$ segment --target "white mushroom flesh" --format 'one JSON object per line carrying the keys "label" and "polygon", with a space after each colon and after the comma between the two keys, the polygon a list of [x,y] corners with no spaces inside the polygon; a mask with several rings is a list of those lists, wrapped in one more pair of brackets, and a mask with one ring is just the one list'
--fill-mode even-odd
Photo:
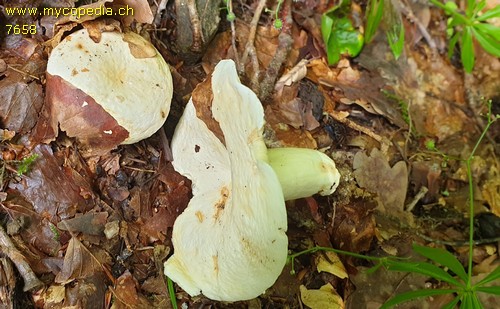
{"label": "white mushroom flesh", "polygon": [[197,116],[192,100],[188,103],[172,140],[173,164],[176,170],[192,180],[193,196],[187,208],[177,219],[174,225],[172,241],[174,246],[174,253],[165,263],[165,274],[192,296],[202,293],[207,297],[215,300],[234,301],[251,299],[260,295],[276,281],[286,262],[288,241],[286,236],[287,220],[283,195],[278,178],[267,162],[267,152],[262,136],[264,113],[261,103],[253,92],[241,84],[237,75],[234,62],[223,59],[216,67],[212,77],[213,102],[212,107],[213,118],[220,124],[226,143],[225,147],[219,140]]}

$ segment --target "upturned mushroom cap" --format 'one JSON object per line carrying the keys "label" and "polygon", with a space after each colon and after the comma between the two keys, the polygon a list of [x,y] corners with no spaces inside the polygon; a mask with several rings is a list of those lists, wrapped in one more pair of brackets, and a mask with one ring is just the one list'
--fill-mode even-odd
{"label": "upturned mushroom cap", "polygon": [[57,122],[69,136],[76,137],[84,144],[113,148],[119,144],[130,144],[151,136],[162,126],[168,115],[173,91],[171,74],[167,64],[155,48],[147,41],[139,35],[131,32],[125,34],[118,32],[103,32],[99,42],[95,42],[91,39],[87,30],[83,29],[69,35],[51,51],[47,66],[47,103],[50,111],[52,124],[57,128]]}
{"label": "upturned mushroom cap", "polygon": [[288,241],[286,236],[287,220],[283,195],[277,176],[267,162],[267,152],[262,136],[264,121],[264,112],[259,100],[253,92],[241,84],[232,61],[224,60],[217,65],[212,76],[212,88],[213,92],[212,113],[224,135],[225,145],[210,131],[205,123],[197,117],[192,100],[188,103],[174,135],[171,146],[174,158],[173,165],[176,170],[192,180],[193,197],[185,211],[177,218],[173,228],[174,253],[165,263],[165,274],[192,296],[202,293],[207,297],[215,300],[232,301],[246,300],[259,296],[276,281],[286,262]]}

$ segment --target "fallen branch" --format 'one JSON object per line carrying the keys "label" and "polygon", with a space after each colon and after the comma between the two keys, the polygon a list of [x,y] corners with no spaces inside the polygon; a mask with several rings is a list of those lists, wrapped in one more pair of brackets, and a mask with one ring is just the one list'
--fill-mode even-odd
{"label": "fallen branch", "polygon": [[283,64],[286,60],[291,50],[293,39],[291,35],[292,22],[293,22],[291,14],[291,0],[285,0],[282,9],[282,17],[283,27],[279,36],[278,37],[278,46],[276,52],[265,73],[264,79],[260,84],[259,98],[263,101],[273,92],[278,75]]}
{"label": "fallen branch", "polygon": [[24,291],[28,291],[39,287],[43,285],[43,284],[37,277],[22,254],[15,246],[12,242],[2,226],[0,226],[0,247],[3,253],[6,254],[16,267],[18,269],[19,273],[24,280]]}

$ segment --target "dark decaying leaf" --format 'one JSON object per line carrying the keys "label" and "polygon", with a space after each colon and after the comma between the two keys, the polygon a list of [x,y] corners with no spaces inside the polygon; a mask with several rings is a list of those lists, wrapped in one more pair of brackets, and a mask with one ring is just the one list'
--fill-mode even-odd
{"label": "dark decaying leaf", "polygon": [[0,126],[7,129],[14,131],[19,134],[25,134],[34,127],[38,118],[38,114],[42,107],[43,101],[42,86],[34,82],[26,83],[20,74],[13,74],[15,77],[0,80]]}
{"label": "dark decaying leaf", "polygon": [[57,224],[57,227],[62,230],[65,230],[76,233],[81,232],[88,235],[102,235],[107,220],[108,214],[107,212],[88,212],[84,214],[70,219],[63,220]]}
{"label": "dark decaying leaf", "polygon": [[103,264],[108,262],[109,258],[105,252],[101,250],[97,250],[91,251],[87,248],[77,239],[74,236],[69,242],[65,255],[62,269],[57,275],[54,281],[57,283],[65,284],[76,279],[83,279],[91,277],[96,274],[103,271]]}
{"label": "dark decaying leaf", "polygon": [[63,161],[56,157],[49,146],[45,145],[39,145],[32,152],[38,154],[38,158],[27,175],[23,177],[21,182],[17,183],[11,183],[10,187],[16,190],[27,200],[32,203],[35,211],[39,214],[44,214],[50,218],[52,222],[56,224],[59,220],[72,217],[78,212],[83,213],[93,207],[93,201],[89,198],[85,198],[81,195],[81,191],[92,192],[90,187],[82,187],[84,184],[80,181],[77,182],[72,168],[64,165]]}

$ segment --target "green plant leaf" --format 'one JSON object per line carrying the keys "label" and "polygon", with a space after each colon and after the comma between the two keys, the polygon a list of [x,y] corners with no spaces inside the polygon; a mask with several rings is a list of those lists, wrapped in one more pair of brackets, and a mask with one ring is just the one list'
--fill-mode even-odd
{"label": "green plant leaf", "polygon": [[332,31],[334,20],[333,18],[326,14],[323,14],[321,17],[321,29],[323,40],[326,46],[327,45]]}
{"label": "green plant leaf", "polygon": [[380,24],[383,14],[384,0],[369,0],[367,7],[366,17],[365,34],[364,32],[366,42],[371,42]]}
{"label": "green plant leaf", "polygon": [[478,287],[481,286],[487,283],[491,282],[500,278],[500,265],[499,265],[490,273],[484,278],[480,281],[474,285]]}
{"label": "green plant leaf", "polygon": [[478,0],[467,0],[467,5],[466,10],[465,12],[467,17],[471,18],[473,16],[476,5],[476,1]]}
{"label": "green plant leaf", "polygon": [[462,301],[460,305],[460,308],[467,309],[482,309],[483,307],[479,301],[476,293],[471,292],[463,295],[463,297]]}
{"label": "green plant leaf", "polygon": [[449,289],[431,289],[427,290],[419,290],[402,293],[397,295],[386,302],[379,308],[382,309],[389,308],[391,307],[404,302],[419,298],[437,295],[441,295],[455,293],[457,290]]}
{"label": "green plant leaf", "polygon": [[477,3],[476,5],[475,5],[473,14],[474,20],[477,15],[477,14],[483,10],[486,5],[486,0],[482,0],[478,2]]}
{"label": "green plant leaf", "polygon": [[363,36],[353,27],[350,19],[346,17],[336,18],[333,24],[331,33],[327,43],[327,49],[328,63],[331,65],[336,64],[340,59],[340,55],[346,55],[354,57],[358,55],[362,48],[364,43]]}
{"label": "green plant leaf", "polygon": [[[390,30],[386,32],[388,42],[392,52],[396,60],[399,58],[402,53],[404,46],[404,35],[405,33],[404,28],[402,24],[395,24]],[[399,27],[399,32],[398,30]]]}
{"label": "green plant leaf", "polygon": [[500,27],[487,23],[477,23],[473,25],[473,27],[482,32],[489,35],[498,41],[500,41]]}
{"label": "green plant leaf", "polygon": [[475,60],[474,49],[472,42],[472,36],[471,27],[467,26],[466,26],[462,34],[461,47],[461,60],[465,70],[468,73],[472,72],[474,65]]}
{"label": "green plant leaf", "polygon": [[398,271],[407,272],[418,273],[432,277],[439,280],[447,282],[453,285],[462,287],[465,285],[453,277],[442,269],[432,264],[424,262],[405,262],[391,261],[387,261],[386,268],[393,271]]}
{"label": "green plant leaf", "polygon": [[17,168],[17,174],[20,176],[24,174],[29,170],[31,166],[35,161],[38,157],[38,154],[31,154],[31,155],[22,159]]}
{"label": "green plant leaf", "polygon": [[476,20],[481,21],[485,21],[491,18],[496,18],[500,17],[500,6],[497,6],[487,11],[483,14],[475,19]]}
{"label": "green plant leaf", "polygon": [[447,267],[452,271],[460,278],[465,282],[468,280],[468,276],[462,264],[457,260],[455,256],[446,250],[438,248],[432,248],[424,246],[420,246],[415,244],[413,246],[413,250],[419,254],[437,263]]}
{"label": "green plant leaf", "polygon": [[500,57],[500,45],[498,41],[486,34],[482,33],[482,31],[478,31],[475,27],[472,27],[472,32],[477,40],[486,52],[487,52],[497,57]]}
{"label": "green plant leaf", "polygon": [[490,286],[486,287],[480,286],[475,289],[479,292],[480,292],[497,295],[500,295],[500,286]]}

